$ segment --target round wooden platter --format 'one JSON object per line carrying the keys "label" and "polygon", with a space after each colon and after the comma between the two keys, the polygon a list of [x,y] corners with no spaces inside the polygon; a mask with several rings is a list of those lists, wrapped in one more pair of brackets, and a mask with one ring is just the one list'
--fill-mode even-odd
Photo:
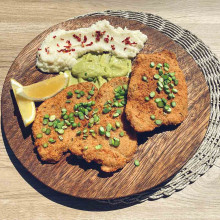
{"label": "round wooden platter", "polygon": [[[210,113],[210,99],[209,90],[203,75],[196,63],[186,51],[168,37],[158,31],[138,22],[117,17],[105,16],[96,16],[94,17],[86,17],[69,20],[50,28],[38,36],[27,45],[20,53],[13,63],[6,77],[2,93],[2,119],[3,129],[9,144],[17,158],[30,173],[46,185],[59,192],[77,197],[91,199],[113,199],[128,196],[145,191],[160,184],[165,181],[177,172],[193,155],[201,143],[207,130]],[[127,27],[132,30],[140,30],[148,36],[148,40],[142,52],[145,53],[151,53],[165,49],[175,52],[178,58],[179,64],[185,75],[188,88],[188,106],[189,114],[185,121],[180,125],[176,127],[163,127],[153,132],[139,134],[139,146],[134,158],[140,160],[140,166],[135,168],[133,160],[129,163],[121,170],[115,173],[107,174],[100,171],[99,165],[92,163],[88,164],[85,161],[67,153],[63,157],[61,161],[55,164],[47,164],[41,162],[36,152],[33,142],[31,132],[31,126],[24,128],[10,85],[10,79],[13,78],[24,85],[28,85],[53,76],[50,74],[44,74],[37,70],[35,66],[37,49],[48,33],[59,28],[68,30],[83,27],[87,27],[101,19],[108,19],[113,26]]]}

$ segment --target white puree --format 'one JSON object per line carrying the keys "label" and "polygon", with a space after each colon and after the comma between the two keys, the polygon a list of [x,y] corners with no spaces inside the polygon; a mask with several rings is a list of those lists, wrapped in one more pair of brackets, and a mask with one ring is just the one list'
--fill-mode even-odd
{"label": "white puree", "polygon": [[138,52],[142,49],[147,39],[147,36],[138,30],[128,30],[127,28],[123,29],[119,27],[115,29],[107,20],[99,21],[88,28],[82,28],[74,30],[66,31],[60,29],[51,33],[46,37],[41,46],[38,50],[37,55],[37,67],[44,72],[58,72],[66,70],[71,69],[76,62],[77,62],[77,58],[89,52],[95,52],[100,53],[104,51],[107,51],[118,57],[125,58],[131,58],[135,57]]}

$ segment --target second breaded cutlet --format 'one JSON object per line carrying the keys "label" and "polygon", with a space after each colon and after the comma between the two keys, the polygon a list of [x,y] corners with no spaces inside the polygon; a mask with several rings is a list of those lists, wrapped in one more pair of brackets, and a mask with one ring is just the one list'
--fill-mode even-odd
{"label": "second breaded cutlet", "polygon": [[[64,152],[70,150],[74,155],[81,156],[88,162],[95,161],[101,165],[101,169],[106,172],[112,172],[124,167],[131,159],[137,148],[137,144],[136,135],[126,119],[124,111],[124,106],[112,107],[111,111],[107,113],[103,113],[104,106],[107,101],[114,103],[115,93],[114,89],[123,85],[127,88],[128,78],[124,77],[118,77],[103,85],[98,92],[97,88],[91,83],[82,83],[68,87],[54,97],[45,101],[38,109],[35,121],[32,128],[36,146],[39,154],[42,160],[45,161],[54,163],[60,160]],[[78,125],[79,122],[81,126],[73,127],[65,124],[64,133],[59,135],[58,130],[56,131],[53,126],[49,126],[50,118],[44,126],[43,122],[45,119],[45,115],[56,115],[56,120],[65,121],[63,115],[61,115],[64,108],[67,116],[71,113],[77,114],[80,110],[81,106],[77,108],[74,106],[93,102],[91,109],[82,121],[78,116],[74,115],[74,123]],[[100,134],[100,127],[103,127],[105,133],[107,130],[106,126],[110,124],[113,128],[106,134]],[[78,99],[76,92],[84,91],[85,95]],[[72,91],[73,95],[71,98],[67,98],[67,93]],[[116,117],[113,116],[118,109],[121,113]],[[45,128],[51,130],[50,134],[45,134]],[[93,91],[91,98],[87,99],[90,91]],[[119,146],[113,146],[119,140]],[[55,142],[49,142],[51,137]],[[44,132],[41,131],[44,127]],[[96,122],[93,121],[95,117]]]}
{"label": "second breaded cutlet", "polygon": [[[113,101],[115,94],[115,89],[121,86],[125,85],[127,86],[128,81],[128,77],[117,77],[106,83],[101,87],[98,94],[96,98],[96,105],[95,107],[99,109],[100,124],[96,125],[91,128],[97,136],[93,137],[90,134],[86,140],[81,139],[80,141],[78,140],[75,144],[70,147],[70,151],[74,154],[81,156],[88,162],[95,161],[102,165],[101,169],[106,172],[112,172],[124,167],[127,162],[129,162],[136,151],[137,147],[136,133],[131,127],[125,116],[124,107],[112,107],[111,111],[107,113],[103,113],[104,106],[107,101],[115,102]],[[111,124],[114,129],[110,131],[110,138],[105,135],[99,135],[99,130],[101,126],[106,130],[107,124]],[[109,144],[110,140],[116,138],[120,140],[120,144],[117,148]],[[116,117],[113,116],[119,108],[121,111],[123,113]],[[101,149],[97,150],[95,146],[98,146],[101,145]],[[116,122],[119,123],[120,127],[116,128]],[[123,132],[123,136],[121,135]],[[110,106],[111,104],[107,105]]]}
{"label": "second breaded cutlet", "polygon": [[188,112],[187,107],[187,87],[184,75],[178,64],[175,53],[165,50],[159,53],[147,54],[139,54],[137,57],[132,69],[132,73],[129,85],[128,96],[127,95],[126,115],[132,126],[137,132],[153,131],[156,127],[163,125],[176,125],[182,122],[186,117]]}

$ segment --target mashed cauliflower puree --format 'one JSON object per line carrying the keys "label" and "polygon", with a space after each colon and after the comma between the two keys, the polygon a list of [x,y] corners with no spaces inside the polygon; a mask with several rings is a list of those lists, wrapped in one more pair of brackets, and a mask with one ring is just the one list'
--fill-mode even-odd
{"label": "mashed cauliflower puree", "polygon": [[58,72],[67,70],[72,68],[77,62],[77,58],[89,52],[97,52],[95,53],[109,52],[114,55],[121,58],[131,58],[135,57],[138,52],[143,48],[145,43],[147,39],[147,36],[138,30],[128,30],[127,28],[123,29],[119,27],[115,29],[107,20],[103,20],[95,23],[88,28],[82,28],[74,30],[66,31],[60,29],[51,33],[46,37],[41,46],[38,50],[37,55],[37,67],[44,72]]}

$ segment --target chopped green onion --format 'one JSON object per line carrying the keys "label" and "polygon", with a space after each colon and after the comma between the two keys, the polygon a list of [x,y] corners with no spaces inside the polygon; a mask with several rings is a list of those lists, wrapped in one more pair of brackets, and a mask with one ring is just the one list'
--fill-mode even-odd
{"label": "chopped green onion", "polygon": [[160,93],[163,89],[159,86],[157,88],[158,93],[159,91]]}
{"label": "chopped green onion", "polygon": [[101,126],[99,129],[99,133],[100,135],[104,135],[105,134],[105,130],[104,127]]}
{"label": "chopped green onion", "polygon": [[106,114],[110,112],[111,110],[111,108],[104,108],[103,111],[104,114]]}
{"label": "chopped green onion", "polygon": [[46,128],[44,127],[40,130],[43,132],[47,131],[46,130]]}
{"label": "chopped green onion", "polygon": [[152,69],[155,65],[155,63],[153,62],[152,63],[151,61],[150,66]]}
{"label": "chopped green onion", "polygon": [[174,88],[172,90],[173,93],[178,93],[178,90]]}
{"label": "chopped green onion", "polygon": [[143,81],[147,82],[147,78],[148,77],[144,76],[142,78]]}
{"label": "chopped green onion", "polygon": [[166,104],[167,102],[168,101],[164,98],[162,98],[163,103]]}
{"label": "chopped green onion", "polygon": [[55,143],[57,141],[52,138],[49,138],[48,142],[49,141],[51,143]]}
{"label": "chopped green onion", "polygon": [[160,101],[157,103],[157,107],[162,108],[164,107],[164,103],[161,101]]}
{"label": "chopped green onion", "polygon": [[98,144],[100,145],[95,146],[95,150],[96,149],[98,150],[102,148],[102,145]]}
{"label": "chopped green onion", "polygon": [[49,122],[48,125],[49,127],[53,126],[53,122]]}
{"label": "chopped green onion", "polygon": [[40,133],[36,135],[36,138],[39,139],[43,137],[42,133]]}
{"label": "chopped green onion", "polygon": [[145,101],[147,102],[151,99],[149,97],[145,97]]}
{"label": "chopped green onion", "polygon": [[114,144],[113,145],[114,147],[118,147],[120,144],[120,140],[117,138],[112,139],[114,140]]}
{"label": "chopped green onion", "polygon": [[43,145],[44,148],[47,148],[48,146],[47,142],[46,144],[45,142]]}
{"label": "chopped green onion", "polygon": [[159,81],[157,83],[158,87],[164,88],[163,87],[163,83]]}
{"label": "chopped green onion", "polygon": [[67,120],[69,117],[66,113],[63,117],[64,120]]}
{"label": "chopped green onion", "polygon": [[79,118],[80,120],[84,120],[85,117],[83,113],[81,112],[79,112]]}
{"label": "chopped green onion", "polygon": [[81,135],[81,131],[80,130],[76,132],[76,135],[79,136]]}
{"label": "chopped green onion", "polygon": [[93,96],[94,95],[94,91],[92,90],[90,90],[89,93],[89,95]]}
{"label": "chopped green onion", "polygon": [[157,74],[155,74],[154,77],[154,79],[159,79],[161,77]]}
{"label": "chopped green onion", "polygon": [[105,136],[106,134],[106,137],[110,138],[110,136],[111,136],[109,131],[106,131]]}
{"label": "chopped green onion", "polygon": [[149,96],[151,97],[149,98],[153,98],[155,96],[155,92],[153,91],[152,91]]}
{"label": "chopped green onion", "polygon": [[166,89],[165,92],[166,94],[170,94],[170,90],[168,89]]}
{"label": "chopped green onion", "polygon": [[158,69],[160,69],[162,66],[161,62],[160,64],[159,62],[156,67]]}
{"label": "chopped green onion", "polygon": [[134,162],[135,166],[139,166],[140,164],[140,162],[138,160],[134,160]]}
{"label": "chopped green onion", "polygon": [[67,91],[67,97],[70,98],[74,95],[73,94],[70,90],[68,93]]}
{"label": "chopped green onion", "polygon": [[173,88],[174,86],[174,84],[172,83],[170,83],[170,87]]}
{"label": "chopped green onion", "polygon": [[161,76],[163,74],[163,70],[162,69],[158,69],[160,70],[158,71]]}
{"label": "chopped green onion", "polygon": [[120,122],[117,121],[115,124],[116,126],[116,128],[120,128]]}
{"label": "chopped green onion", "polygon": [[151,115],[150,118],[153,120],[155,120],[155,115]]}
{"label": "chopped green onion", "polygon": [[174,101],[171,102],[171,107],[175,108],[174,107],[176,106],[176,102]]}
{"label": "chopped green onion", "polygon": [[122,138],[124,136],[124,132],[120,132],[119,134]]}
{"label": "chopped green onion", "polygon": [[164,89],[169,89],[169,86],[168,85],[164,85]]}
{"label": "chopped green onion", "polygon": [[48,123],[48,119],[44,119],[43,121],[43,125],[46,125]]}
{"label": "chopped green onion", "polygon": [[45,114],[44,117],[44,119],[49,119],[49,115],[47,114]]}
{"label": "chopped green onion", "polygon": [[168,67],[164,67],[164,70],[168,72],[169,70],[169,68]]}
{"label": "chopped green onion", "polygon": [[64,130],[63,129],[59,129],[56,131],[60,134],[64,134]]}
{"label": "chopped green onion", "polygon": [[158,119],[156,120],[155,121],[156,126],[157,125],[161,125],[162,123],[162,121]]}
{"label": "chopped green onion", "polygon": [[62,136],[58,136],[59,140],[61,140],[62,142],[63,138]]}
{"label": "chopped green onion", "polygon": [[109,122],[106,127],[106,131],[111,131],[112,127],[112,126]]}
{"label": "chopped green onion", "polygon": [[77,127],[77,123],[72,123],[72,127],[75,128]]}
{"label": "chopped green onion", "polygon": [[161,101],[161,98],[156,98],[155,101],[157,103]]}

